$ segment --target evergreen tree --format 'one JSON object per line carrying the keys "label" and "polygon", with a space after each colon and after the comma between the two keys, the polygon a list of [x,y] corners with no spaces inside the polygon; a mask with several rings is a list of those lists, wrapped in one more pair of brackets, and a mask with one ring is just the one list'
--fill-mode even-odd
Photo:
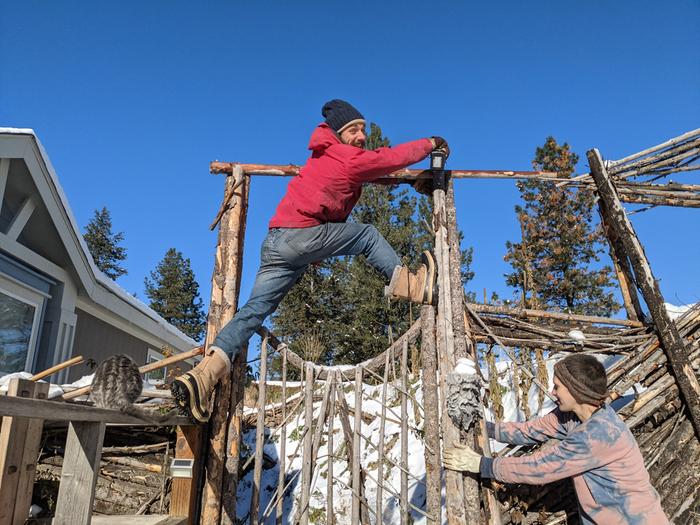
{"label": "evergreen tree", "polygon": [[[388,301],[384,296],[385,277],[369,265],[363,257],[343,257],[326,261],[311,267],[281,303],[273,319],[273,332],[285,338],[294,352],[304,355],[304,339],[298,336],[314,333],[324,348],[320,361],[324,363],[345,364],[357,363],[376,355],[388,346],[392,335],[398,338],[419,315],[419,308],[404,301]],[[432,204],[428,198],[410,193],[404,186],[368,184],[363,187],[362,195],[348,221],[374,225],[406,263],[414,268],[419,264],[421,251],[433,248],[433,238],[424,226],[431,223]],[[366,148],[371,149],[390,145],[389,140],[383,136],[379,126],[371,123]],[[471,250],[465,254],[463,274],[467,280],[473,276],[468,267],[471,257]]]}
{"label": "evergreen tree", "polygon": [[112,234],[112,227],[111,214],[107,208],[103,206],[102,210],[95,210],[93,217],[85,228],[84,239],[96,265],[103,273],[113,280],[115,280],[122,275],[127,274],[127,270],[120,265],[120,261],[124,261],[127,257],[125,248],[118,245],[123,241],[124,236],[123,232]]}
{"label": "evergreen tree", "polygon": [[[504,259],[510,263],[514,271],[506,276],[507,284],[522,291],[524,306],[539,308],[553,308],[579,314],[609,315],[620,309],[610,289],[612,285],[612,268],[598,265],[604,237],[601,230],[593,225],[594,194],[589,191],[581,191],[570,186],[557,187],[554,182],[535,180],[517,182],[524,205],[514,208],[521,225],[522,239],[520,243],[506,242],[507,254]],[[568,178],[573,174],[578,158],[566,142],[560,146],[553,137],[548,137],[544,145],[537,148],[532,165],[534,169],[557,172],[559,178]]]}
{"label": "evergreen tree", "polygon": [[146,294],[150,301],[149,306],[159,314],[167,321],[195,340],[200,341],[204,334],[206,325],[206,317],[202,308],[202,301],[199,295],[199,286],[195,279],[190,263],[190,259],[184,259],[182,253],[171,247],[166,253],[163,259],[144,281]]}

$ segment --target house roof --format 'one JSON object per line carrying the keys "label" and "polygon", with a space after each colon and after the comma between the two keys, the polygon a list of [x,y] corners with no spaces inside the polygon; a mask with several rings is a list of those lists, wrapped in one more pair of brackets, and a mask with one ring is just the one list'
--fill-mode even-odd
{"label": "house roof", "polygon": [[198,343],[170,324],[152,309],[122,288],[99,270],[92,259],[69,204],[45,149],[32,129],[6,128],[0,127],[0,140],[4,137],[21,138],[30,142],[24,153],[25,162],[29,160],[28,167],[51,218],[56,228],[83,290],[91,303],[110,312],[128,323],[133,324],[180,351],[189,350]]}

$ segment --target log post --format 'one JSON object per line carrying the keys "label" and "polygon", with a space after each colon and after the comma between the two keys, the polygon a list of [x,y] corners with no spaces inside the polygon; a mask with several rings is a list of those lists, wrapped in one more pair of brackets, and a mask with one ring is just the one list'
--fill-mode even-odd
{"label": "log post", "polygon": [[361,502],[360,497],[362,493],[361,466],[361,422],[362,382],[363,370],[359,365],[355,371],[355,391],[354,414],[353,436],[352,479],[353,500],[352,501],[352,516],[351,523],[360,523],[360,510]]}
{"label": "log post", "polygon": [[282,399],[281,414],[280,447],[278,487],[278,502],[276,508],[276,516],[275,521],[276,525],[282,525],[284,502],[284,491],[286,476],[286,404],[287,395],[286,393],[287,387],[287,348],[284,344],[281,349],[282,359]]}
{"label": "log post", "polygon": [[[437,387],[437,358],[435,344],[435,312],[431,306],[422,306],[421,311],[421,353],[423,398],[425,417],[423,424],[425,445],[424,449],[426,469],[426,509],[428,516],[428,525],[435,525],[442,523],[441,516],[441,463],[439,433],[439,407]],[[433,413],[433,417],[427,416]]]}
{"label": "log post", "polygon": [[[385,434],[386,425],[387,397],[387,391],[389,379],[390,360],[393,352],[388,350],[385,353],[385,360],[381,399],[381,407],[380,424],[378,444],[377,484],[375,508],[375,520],[379,521],[383,512],[383,494],[384,472]],[[428,307],[431,311],[433,308]],[[433,340],[433,348],[434,346],[434,338]]]}
{"label": "log post", "polygon": [[624,306],[627,314],[627,318],[631,320],[640,321],[644,319],[644,315],[634,283],[634,278],[628,257],[625,252],[624,247],[620,239],[616,234],[614,228],[606,223],[606,219],[609,215],[606,210],[604,200],[599,199],[598,202],[600,216],[604,232],[608,240],[609,248],[609,252],[619,283]]}
{"label": "log post", "polygon": [[[462,254],[457,223],[454,196],[454,186],[452,180],[448,178],[446,187],[445,202],[449,248],[449,266],[450,292],[452,319],[455,341],[455,358],[470,356],[473,360],[478,367],[478,358],[467,316],[464,315],[464,293],[461,272]],[[467,523],[478,523],[482,521],[480,511],[480,489],[478,481],[472,476],[463,476],[463,483]],[[477,432],[473,429],[463,435],[464,440],[471,445],[477,443]]]}
{"label": "log post", "polygon": [[250,506],[249,519],[250,525],[258,525],[259,521],[259,498],[263,467],[263,458],[265,419],[266,393],[267,359],[268,337],[264,336],[261,347],[258,404],[258,410],[256,426],[255,458],[252,490]]}
{"label": "log post", "polygon": [[295,520],[299,524],[304,525],[308,524],[312,469],[311,455],[312,456],[313,405],[314,373],[313,363],[306,361],[305,374],[305,410],[304,423],[303,450],[301,492],[300,502],[298,512],[300,518]]}
{"label": "log post", "polygon": [[[438,299],[436,329],[436,340],[438,360],[440,367],[440,389],[446,393],[445,377],[456,365],[455,346],[455,335],[453,329],[452,298],[450,272],[450,249],[447,226],[448,222],[446,206],[446,197],[449,177],[445,171],[434,173],[433,210],[433,230],[435,234],[435,255],[438,277]],[[467,524],[466,500],[463,485],[463,473],[447,470],[445,474],[446,509],[448,525]],[[446,415],[446,401],[443,395],[441,415],[442,419],[443,439],[446,447],[460,442],[460,431]]]}
{"label": "log post", "polygon": [[639,287],[650,312],[658,335],[674,376],[687,408],[697,436],[700,437],[700,386],[689,361],[686,348],[676,326],[671,320],[664,306],[664,300],[638,237],[624,210],[618,197],[614,186],[606,170],[601,156],[598,150],[592,149],[587,154],[590,167],[601,200],[605,202],[606,223],[611,225],[615,233],[621,240],[628,256],[635,274],[635,281]]}
{"label": "log post", "polygon": [[[241,405],[243,384],[241,380],[245,375],[247,347],[241,349],[233,362],[230,377],[221,381],[217,389],[209,425],[209,446],[202,495],[201,525],[230,525],[236,521],[236,491],[237,493],[242,409]],[[207,328],[206,346],[211,345],[220,329],[233,318],[238,306],[249,189],[250,182],[239,165],[233,165],[233,176],[227,177],[224,201],[228,200],[228,207],[221,218],[215,258],[215,266],[212,282],[212,291]],[[233,197],[229,198],[237,183],[241,181]],[[224,511],[222,516],[222,494],[227,495],[223,502]]]}
{"label": "log post", "polygon": [[334,381],[335,376],[331,375],[329,380],[333,381],[330,393],[330,404],[328,416],[328,423],[327,446],[328,453],[327,472],[326,501],[326,521],[327,525],[335,525],[334,506],[334,493],[333,489],[334,483],[334,463],[335,459],[334,452],[334,426],[335,412],[336,386]]}
{"label": "log post", "polygon": [[404,341],[402,350],[401,367],[401,385],[402,389],[401,396],[401,465],[402,469],[400,478],[401,506],[401,525],[408,525],[409,521],[408,478],[408,341]]}

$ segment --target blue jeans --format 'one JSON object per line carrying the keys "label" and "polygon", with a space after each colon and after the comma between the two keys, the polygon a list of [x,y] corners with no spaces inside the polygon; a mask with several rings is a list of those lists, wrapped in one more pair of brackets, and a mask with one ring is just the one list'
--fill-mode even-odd
{"label": "blue jeans", "polygon": [[381,272],[390,280],[395,267],[401,265],[399,257],[374,226],[354,223],[328,223],[306,228],[274,228],[269,231],[261,249],[261,262],[249,300],[223,328],[217,335],[214,344],[222,349],[233,359],[270,314],[274,311],[287,293],[301,277],[309,264],[321,261],[329,257],[362,254],[367,258],[368,263]]}

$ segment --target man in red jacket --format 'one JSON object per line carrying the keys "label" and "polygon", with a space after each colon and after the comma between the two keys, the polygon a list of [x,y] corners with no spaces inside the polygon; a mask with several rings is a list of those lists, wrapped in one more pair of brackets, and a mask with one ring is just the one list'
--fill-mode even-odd
{"label": "man in red jacket", "polygon": [[184,413],[201,422],[209,419],[209,398],[215,385],[230,369],[230,362],[303,274],[309,264],[335,256],[364,255],[370,264],[385,275],[389,282],[386,291],[388,296],[426,304],[434,303],[435,267],[432,254],[424,252],[424,264],[414,273],[404,266],[395,252],[374,226],[345,222],[360,197],[363,185],[424,159],[432,150],[441,149],[448,155],[449,151],[446,141],[439,137],[426,138],[398,145],[370,150],[364,149],[366,138],[364,117],[350,103],[335,99],[325,104],[321,112],[325,120],[314,130],[309,145],[311,156],[298,175],[291,180],[286,192],[269,224],[269,231],[261,249],[261,263],[249,300],[220,332],[200,363],[196,368],[175,379],[171,387],[173,394]]}

